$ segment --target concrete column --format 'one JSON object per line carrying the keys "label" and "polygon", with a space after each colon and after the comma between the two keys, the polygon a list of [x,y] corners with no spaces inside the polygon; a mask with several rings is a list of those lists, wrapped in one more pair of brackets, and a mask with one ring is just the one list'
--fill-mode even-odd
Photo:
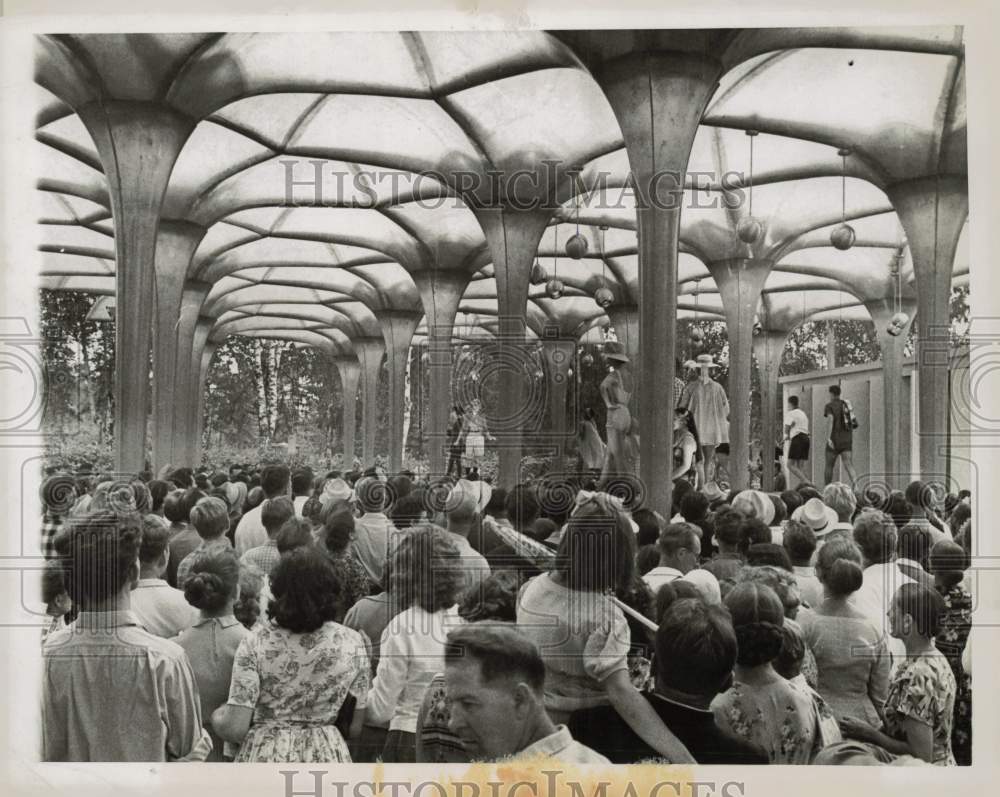
{"label": "concrete column", "polygon": [[357,398],[361,366],[357,357],[335,357],[333,363],[339,374],[342,390],[342,440],[343,470],[348,472],[352,469],[355,456],[356,424],[356,414]]}
{"label": "concrete column", "polygon": [[647,506],[670,516],[672,481],[662,475],[672,470],[672,427],[669,402],[658,401],[658,396],[672,395],[677,307],[677,279],[678,245],[684,176],[696,130],[723,69],[719,62],[708,57],[674,51],[637,52],[606,62],[595,76],[604,91],[620,125],[636,185],[639,264],[640,352],[633,371],[642,375],[643,393],[639,400],[640,475],[644,485]]}
{"label": "concrete column", "polygon": [[967,180],[965,176],[925,177],[889,186],[886,191],[906,232],[914,267],[917,290],[917,334],[916,359],[919,376],[918,421],[915,425],[920,439],[920,474],[923,479],[946,482],[947,472],[947,448],[950,404],[949,383],[950,314],[949,307],[953,263],[958,240],[968,212]]}
{"label": "concrete column", "polygon": [[526,389],[526,370],[534,367],[525,345],[525,320],[530,274],[539,242],[551,216],[551,211],[535,209],[522,210],[505,207],[480,210],[477,214],[492,254],[496,277],[499,319],[497,355],[501,364],[497,387],[500,399],[498,417],[494,419],[490,431],[497,439],[499,458],[498,484],[509,489],[520,481],[520,465],[523,449],[523,434],[525,426],[544,411],[543,404],[529,401]]}
{"label": "concrete column", "polygon": [[543,357],[546,368],[546,393],[551,421],[551,435],[558,448],[560,453],[566,453],[575,429],[568,428],[566,402],[570,378],[568,371],[574,364],[574,358],[577,342],[566,338],[542,339]]}
{"label": "concrete column", "polygon": [[753,325],[764,284],[774,261],[758,258],[733,258],[706,264],[718,287],[726,317],[729,342],[729,365],[728,396],[730,404],[730,475],[733,489],[746,489],[749,484],[750,401],[753,334]]}
{"label": "concrete column", "polygon": [[780,400],[779,371],[785,345],[789,332],[785,330],[765,330],[753,338],[753,349],[760,375],[762,398],[761,406],[762,454],[763,467],[762,476],[762,488],[767,491],[774,490],[774,476],[773,469],[770,465],[770,454],[783,439],[783,429],[775,426]]}
{"label": "concrete column", "polygon": [[380,338],[363,337],[353,340],[354,346],[361,369],[362,395],[362,418],[363,464],[366,469],[375,463],[376,449],[376,436],[378,425],[378,390],[383,356],[386,351],[385,342]]}
{"label": "concrete column", "polygon": [[[895,311],[892,300],[868,300],[865,305],[872,317],[880,346],[883,372],[883,403],[881,421],[884,437],[884,469],[886,481],[895,489],[904,489],[911,479],[910,463],[901,461],[900,454],[903,431],[901,421],[903,394],[903,352],[916,309],[916,302],[911,299],[904,299],[901,310],[909,315],[910,321],[898,336],[888,335],[887,328]],[[877,424],[873,422],[869,427],[875,429]]]}
{"label": "concrete column", "polygon": [[429,414],[427,426],[430,474],[432,478],[444,474],[447,463],[446,434],[451,398],[451,383],[452,363],[451,336],[460,301],[469,282],[470,275],[460,271],[429,270],[412,274],[419,291],[427,320],[429,361],[426,369],[429,375]]}
{"label": "concrete column", "polygon": [[[173,220],[161,220],[157,233],[155,263],[155,308],[153,374],[153,470],[158,471],[164,464],[187,465],[181,452],[183,433],[176,425],[178,418],[184,420],[194,415],[187,394],[193,395],[189,370],[190,354],[184,351],[181,341],[181,326],[186,323],[191,338],[200,307],[195,308],[193,316],[182,317],[186,273],[192,257],[207,229],[189,222]],[[178,413],[178,403],[183,403],[188,412]]]}
{"label": "concrete column", "polygon": [[115,408],[115,467],[120,473],[137,473],[144,468],[149,387],[149,359],[154,298],[154,263],[157,229],[163,196],[176,158],[194,126],[194,121],[166,107],[143,102],[107,100],[86,105],[77,110],[94,141],[107,179],[115,230],[117,313],[116,317]]}
{"label": "concrete column", "polygon": [[390,472],[397,473],[402,469],[405,442],[403,432],[405,408],[405,381],[409,358],[410,343],[418,325],[423,316],[422,312],[400,311],[379,311],[375,313],[382,327],[388,361],[389,387],[389,450]]}
{"label": "concrete column", "polygon": [[189,384],[191,406],[195,408],[193,417],[183,428],[183,445],[178,449],[179,455],[183,457],[186,465],[193,467],[200,461],[203,448],[203,438],[205,426],[205,388],[211,359],[220,341],[210,342],[209,337],[216,319],[200,316],[195,322],[190,349],[187,350],[190,361],[186,370],[192,375]]}
{"label": "concrete column", "polygon": [[184,463],[201,460],[201,428],[203,421],[198,413],[199,401],[199,389],[203,391],[198,382],[199,373],[191,368],[191,355],[195,347],[195,338],[202,307],[212,287],[211,283],[189,281],[183,291],[179,321],[177,327],[177,360],[175,376],[177,383],[174,392],[176,399],[172,407],[174,434],[180,438],[180,447],[174,444]]}

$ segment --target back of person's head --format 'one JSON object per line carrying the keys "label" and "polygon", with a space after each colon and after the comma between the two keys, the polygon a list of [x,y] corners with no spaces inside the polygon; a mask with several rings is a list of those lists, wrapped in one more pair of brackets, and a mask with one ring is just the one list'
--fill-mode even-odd
{"label": "back of person's head", "polygon": [[288,466],[277,464],[279,465],[269,465],[264,468],[261,474],[261,487],[266,498],[275,498],[287,494],[289,490],[290,472]]}
{"label": "back of person's head", "polygon": [[313,473],[307,469],[301,469],[294,472],[291,476],[291,491],[293,496],[305,496],[310,494],[312,490],[313,480]]}
{"label": "back of person's head", "polygon": [[401,530],[409,528],[420,523],[424,515],[425,510],[423,493],[413,491],[393,503],[388,516],[397,530]]}
{"label": "back of person's head", "polygon": [[261,505],[266,497],[263,489],[258,485],[249,489],[246,499],[246,510],[249,511]]}
{"label": "back of person's head", "polygon": [[671,499],[672,500],[671,509],[671,517],[682,512],[681,505],[684,499],[690,494],[695,491],[693,486],[690,481],[681,479],[675,482],[673,487]]}
{"label": "back of person's head", "polygon": [[834,597],[845,598],[856,592],[863,585],[862,553],[858,546],[850,540],[836,539],[828,542],[821,548],[817,557],[816,573],[828,594]]}
{"label": "back of person's head", "polygon": [[785,490],[779,495],[786,508],[787,514],[789,518],[794,511],[805,503],[805,500],[800,492],[796,490]]}
{"label": "back of person's head", "polygon": [[139,551],[140,564],[147,565],[156,564],[167,550],[171,536],[171,531],[157,515],[145,515],[142,520],[142,539]]}
{"label": "back of person's head", "polygon": [[283,554],[271,574],[270,582],[272,597],[267,610],[268,617],[277,625],[295,633],[308,633],[318,630],[325,622],[337,620],[342,588],[333,563],[313,547],[298,547]]}
{"label": "back of person's head", "polygon": [[294,516],[295,510],[293,501],[286,496],[282,496],[264,501],[261,511],[261,522],[269,537],[274,537],[288,519]]}
{"label": "back of person's head", "polygon": [[150,480],[147,485],[152,503],[150,511],[154,513],[159,513],[163,511],[165,499],[170,490],[170,486],[168,482],[163,480]]}
{"label": "back of person's head", "polygon": [[391,556],[391,567],[388,579],[388,590],[402,609],[418,606],[431,614],[455,605],[464,585],[460,553],[448,532],[430,523],[413,527],[402,538]]}
{"label": "back of person's head", "polygon": [[877,510],[865,510],[855,519],[853,527],[853,537],[861,551],[867,564],[879,564],[891,561],[896,549],[897,533],[896,526],[891,517]]}
{"label": "back of person's head", "polygon": [[765,543],[757,543],[750,546],[747,553],[747,564],[753,566],[763,566],[768,565],[792,572],[792,562],[787,552],[783,546],[770,542]]}
{"label": "back of person's head", "polygon": [[56,541],[57,550],[68,562],[68,587],[70,596],[75,604],[81,604],[83,608],[112,599],[138,579],[138,560],[142,537],[141,519],[135,514],[120,514],[108,511],[86,515],[61,532]]}
{"label": "back of person's head", "polygon": [[841,394],[841,389],[839,385],[833,385],[829,387],[829,393],[835,397],[835,398],[839,398]]}
{"label": "back of person's head", "polygon": [[857,502],[853,490],[847,485],[841,482],[832,482],[824,487],[822,494],[822,499],[825,504],[836,512],[840,522],[850,522],[855,510]]}
{"label": "back of person's head", "polygon": [[507,496],[505,506],[507,515],[514,528],[522,532],[529,527],[539,515],[540,510],[539,503],[531,486],[526,484],[518,484]]}
{"label": "back of person's head", "polygon": [[740,552],[745,556],[751,546],[758,544],[769,543],[772,541],[772,535],[769,527],[761,519],[754,517],[746,517],[742,523],[740,529],[741,537],[739,545]]}
{"label": "back of person's head", "polygon": [[735,585],[725,597],[724,603],[730,614],[737,641],[737,662],[743,666],[752,667],[771,662],[779,655],[783,641],[782,629],[784,622],[782,602],[771,588],[763,584],[752,582],[742,582]]}
{"label": "back of person's head", "polygon": [[944,599],[936,589],[914,582],[909,582],[899,587],[894,596],[895,609],[902,615],[908,615],[911,623],[915,624],[916,631],[922,637],[929,639],[935,637],[939,633],[941,617],[945,609]]}
{"label": "back of person's head", "polygon": [[196,608],[211,613],[224,609],[228,602],[236,599],[240,577],[240,567],[238,558],[233,548],[217,546],[192,553],[192,562],[188,577],[184,585],[184,595],[187,602]]}
{"label": "back of person's head", "polygon": [[969,554],[963,546],[956,542],[944,539],[933,545],[928,556],[928,570],[945,588],[949,589],[961,583],[967,570],[971,565],[971,559]]}
{"label": "back of person's head", "polygon": [[676,601],[690,599],[701,601],[702,597],[697,587],[693,584],[683,579],[675,579],[662,585],[656,590],[654,611],[656,620],[661,619],[667,611]]}
{"label": "back of person's head", "polygon": [[787,570],[769,565],[748,566],[741,569],[736,578],[736,583],[754,583],[766,585],[776,594],[780,601],[786,618],[794,619],[801,605],[801,595],[798,583],[793,573]]}
{"label": "back of person's head", "polygon": [[897,555],[901,558],[905,558],[918,563],[924,568],[931,546],[930,534],[923,528],[912,523],[903,527],[898,536],[897,549]]}
{"label": "back of person's head", "polygon": [[241,567],[239,571],[239,592],[233,608],[233,614],[245,628],[250,629],[257,623],[261,611],[260,602],[260,594],[263,587],[264,575],[257,568],[249,567]]}
{"label": "back of person's head", "polygon": [[181,503],[182,522],[193,522],[191,519],[191,513],[196,504],[207,495],[204,492],[196,488],[191,488],[184,491]]}
{"label": "back of person's head", "polygon": [[783,499],[777,494],[769,493],[767,496],[771,502],[774,508],[774,513],[769,525],[775,527],[780,526],[787,518],[789,513]]}
{"label": "back of person's head", "polygon": [[544,517],[539,517],[523,532],[528,536],[538,541],[544,541],[559,531],[559,527],[555,522],[548,518]]}
{"label": "back of person's head", "polygon": [[773,662],[773,666],[776,672],[787,680],[791,680],[800,674],[805,655],[806,644],[803,635],[797,624],[786,621],[782,627],[782,645],[778,655]]}
{"label": "back of person's head", "polygon": [[536,484],[536,496],[538,500],[541,515],[550,519],[560,527],[565,523],[574,506],[573,497],[576,493],[576,486],[568,478],[550,477],[539,480]]}
{"label": "back of person's head", "polygon": [[202,539],[213,539],[223,536],[228,529],[230,524],[228,508],[224,501],[218,498],[206,496],[200,499],[192,509],[190,515],[192,524]]}
{"label": "back of person's head", "polygon": [[480,583],[479,589],[468,590],[459,606],[459,615],[468,623],[487,621],[516,622],[517,597],[520,581],[516,573],[509,570],[499,570],[492,573]]}
{"label": "back of person's head", "polygon": [[914,480],[908,484],[904,492],[906,500],[920,510],[934,509],[934,492],[932,488],[921,480]]}
{"label": "back of person's head", "polygon": [[963,502],[960,502],[956,504],[948,518],[948,524],[952,532],[953,536],[957,536],[958,531],[966,520],[971,519],[971,506]]}
{"label": "back of person's head", "polygon": [[637,535],[637,544],[640,548],[646,546],[655,544],[659,537],[662,528],[659,517],[656,512],[648,508],[644,507],[632,511],[632,519],[639,528]]}
{"label": "back of person's head", "polygon": [[404,498],[410,494],[413,488],[413,483],[410,477],[402,473],[398,473],[390,477],[387,481],[388,489],[389,493],[392,498],[394,503]]}
{"label": "back of person's head", "polygon": [[669,523],[661,534],[657,542],[657,547],[661,557],[672,558],[682,549],[693,550],[700,547],[700,530],[689,523]]}
{"label": "back of person's head", "polygon": [[875,507],[884,511],[887,516],[891,518],[895,525],[897,531],[901,529],[910,522],[914,515],[915,508],[906,498],[904,493],[900,491],[892,491],[887,498],[881,502],[881,506],[877,505]]}
{"label": "back of person's head", "polygon": [[304,547],[310,548],[314,547],[314,539],[311,524],[308,522],[293,515],[280,526],[274,539],[279,553],[283,555],[293,550]]}
{"label": "back of person's head", "polygon": [[807,566],[811,560],[817,546],[816,536],[811,527],[799,521],[789,520],[785,525],[782,543],[789,556],[793,566]]}
{"label": "back of person's head", "polygon": [[598,493],[578,508],[568,521],[557,551],[555,569],[563,574],[570,589],[589,592],[604,592],[610,589],[626,588],[632,582],[635,568],[635,536],[623,511],[606,495]]}
{"label": "back of person's head", "polygon": [[43,567],[41,579],[41,592],[42,602],[50,606],[63,596],[68,597],[69,593],[67,587],[67,574],[64,569],[64,563],[56,560],[48,560]]}
{"label": "back of person's head", "polygon": [[195,482],[194,475],[191,468],[183,467],[171,470],[168,476],[168,480],[174,483],[178,488],[186,490],[195,487]]}
{"label": "back of person's head", "polygon": [[189,518],[185,513],[185,507],[184,503],[185,493],[183,490],[177,489],[167,493],[163,502],[163,513],[165,518],[172,523],[188,522]]}
{"label": "back of person's head", "polygon": [[814,485],[807,483],[802,483],[795,488],[796,492],[798,492],[802,499],[803,504],[813,497],[822,500],[822,494]]}
{"label": "back of person's head", "polygon": [[658,546],[654,544],[646,544],[638,548],[636,561],[637,571],[641,577],[643,576],[659,565],[660,555]]}
{"label": "back of person's head", "polygon": [[537,646],[513,624],[486,622],[482,623],[472,623],[455,628],[448,633],[445,649],[445,666],[452,666],[461,662],[475,662],[479,667],[481,681],[486,685],[502,678],[516,683],[523,682],[539,697],[543,696],[545,677],[545,665]]}
{"label": "back of person's head", "polygon": [[727,688],[737,657],[737,639],[728,612],[721,607],[708,605],[698,599],[686,598],[673,601],[661,616],[655,640],[656,682],[659,688],[665,687],[684,694],[710,698]]}
{"label": "back of person's head", "polygon": [[738,510],[730,507],[722,507],[714,514],[714,523],[715,537],[719,543],[733,549],[738,549],[743,541],[742,529],[746,516]]}
{"label": "back of person's head", "polygon": [[689,522],[697,522],[705,519],[709,506],[709,501],[707,496],[700,492],[696,491],[688,491],[680,501],[680,512],[684,519]]}
{"label": "back of person's head", "polygon": [[507,517],[509,513],[507,508],[508,490],[502,487],[497,487],[492,490],[489,500],[485,506],[484,513],[495,518],[500,518]]}
{"label": "back of person's head", "polygon": [[366,476],[356,481],[354,489],[358,505],[363,513],[381,513],[388,507],[389,491],[385,483],[381,482],[376,476]]}
{"label": "back of person's head", "polygon": [[321,537],[323,546],[328,553],[335,556],[343,554],[354,535],[355,529],[355,518],[349,510],[341,509],[337,511],[325,513],[324,517]]}

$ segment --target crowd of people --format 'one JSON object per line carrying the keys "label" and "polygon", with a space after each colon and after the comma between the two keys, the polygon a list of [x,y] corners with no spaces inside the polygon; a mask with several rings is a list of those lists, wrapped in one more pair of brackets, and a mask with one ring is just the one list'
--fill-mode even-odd
{"label": "crowd of people", "polygon": [[[45,484],[43,599],[50,619],[43,633],[43,761],[454,762],[542,756],[573,763],[664,761],[710,764],[971,764],[970,579],[971,495],[949,495],[939,506],[931,489],[919,481],[886,496],[860,494],[840,482],[773,493],[726,490],[678,478],[670,518],[602,492],[593,476],[543,477],[515,486],[471,478],[418,479],[410,472],[387,475],[378,470],[321,473],[270,464],[214,471],[179,468],[121,483],[92,474],[52,473]],[[690,472],[700,452],[683,411],[677,413],[678,474]]]}

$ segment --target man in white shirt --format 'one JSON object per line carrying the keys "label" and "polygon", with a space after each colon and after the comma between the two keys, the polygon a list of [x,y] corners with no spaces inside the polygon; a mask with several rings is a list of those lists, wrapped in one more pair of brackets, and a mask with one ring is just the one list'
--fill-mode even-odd
{"label": "man in white shirt", "polygon": [[[235,532],[235,548],[238,556],[241,556],[249,550],[266,544],[268,540],[268,535],[261,519],[263,503],[247,512],[240,521]],[[290,471],[285,465],[275,465],[264,468],[261,477],[261,487],[265,495],[265,501],[270,499],[288,495],[289,491]]]}
{"label": "man in white shirt", "polygon": [[[804,411],[799,408],[799,397],[795,395],[790,395],[787,401],[788,408],[784,417],[784,438],[789,444],[787,458],[787,470],[802,482],[810,481],[804,469],[809,458],[810,445],[808,417]],[[790,490],[793,485],[788,477],[787,486]]]}
{"label": "man in white shirt", "polygon": [[[465,584],[463,594],[479,589],[481,582],[491,574],[491,567],[486,558],[472,547],[468,540],[469,535],[477,522],[482,522],[483,514],[492,494],[490,486],[484,482],[472,482],[461,478],[450,491],[445,507],[447,530],[459,550]],[[492,521],[496,532],[496,521]]]}
{"label": "man in white shirt", "polygon": [[367,476],[359,480],[355,485],[355,493],[357,505],[363,513],[355,522],[355,534],[351,543],[355,556],[362,565],[372,583],[386,586],[383,582],[385,563],[391,552],[395,547],[397,537],[400,533],[384,513],[388,496],[385,484],[375,477]]}
{"label": "man in white shirt", "polygon": [[449,726],[474,760],[494,761],[513,758],[547,758],[566,763],[609,763],[607,758],[574,740],[566,726],[555,726],[544,708],[545,665],[536,646],[512,625],[475,623],[451,630],[445,650],[445,682],[451,710]]}
{"label": "man in white shirt", "polygon": [[170,528],[156,516],[148,515],[143,518],[141,544],[139,550],[139,579],[131,594],[131,609],[141,625],[150,633],[163,638],[172,638],[192,625],[198,618],[200,612],[187,602],[182,591],[171,587],[163,577],[169,560]]}
{"label": "man in white shirt", "polygon": [[655,594],[662,585],[682,577],[690,571],[698,567],[701,550],[700,529],[691,523],[670,523],[661,534],[657,542],[660,555],[659,565],[644,575],[643,579]]}
{"label": "man in white shirt", "polygon": [[295,472],[291,477],[291,490],[295,516],[300,519],[303,517],[302,512],[304,506],[311,496],[313,484],[313,476],[312,472],[306,469],[302,469]]}

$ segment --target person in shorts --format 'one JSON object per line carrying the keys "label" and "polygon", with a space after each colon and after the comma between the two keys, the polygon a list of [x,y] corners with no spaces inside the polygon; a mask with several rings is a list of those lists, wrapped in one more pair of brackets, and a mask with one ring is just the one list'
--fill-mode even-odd
{"label": "person in shorts", "polygon": [[857,479],[852,459],[853,431],[851,419],[852,413],[849,403],[840,398],[842,389],[837,385],[829,387],[830,400],[824,407],[824,417],[831,418],[829,427],[825,453],[825,468],[824,485],[833,482],[833,469],[839,457],[852,485]]}
{"label": "person in shorts", "polygon": [[800,482],[808,482],[809,478],[806,473],[806,463],[809,458],[810,448],[809,421],[805,412],[799,408],[799,397],[795,395],[790,395],[787,401],[787,410],[783,420],[784,432],[784,439],[788,443],[787,452],[788,487],[792,486],[790,476],[794,475]]}

